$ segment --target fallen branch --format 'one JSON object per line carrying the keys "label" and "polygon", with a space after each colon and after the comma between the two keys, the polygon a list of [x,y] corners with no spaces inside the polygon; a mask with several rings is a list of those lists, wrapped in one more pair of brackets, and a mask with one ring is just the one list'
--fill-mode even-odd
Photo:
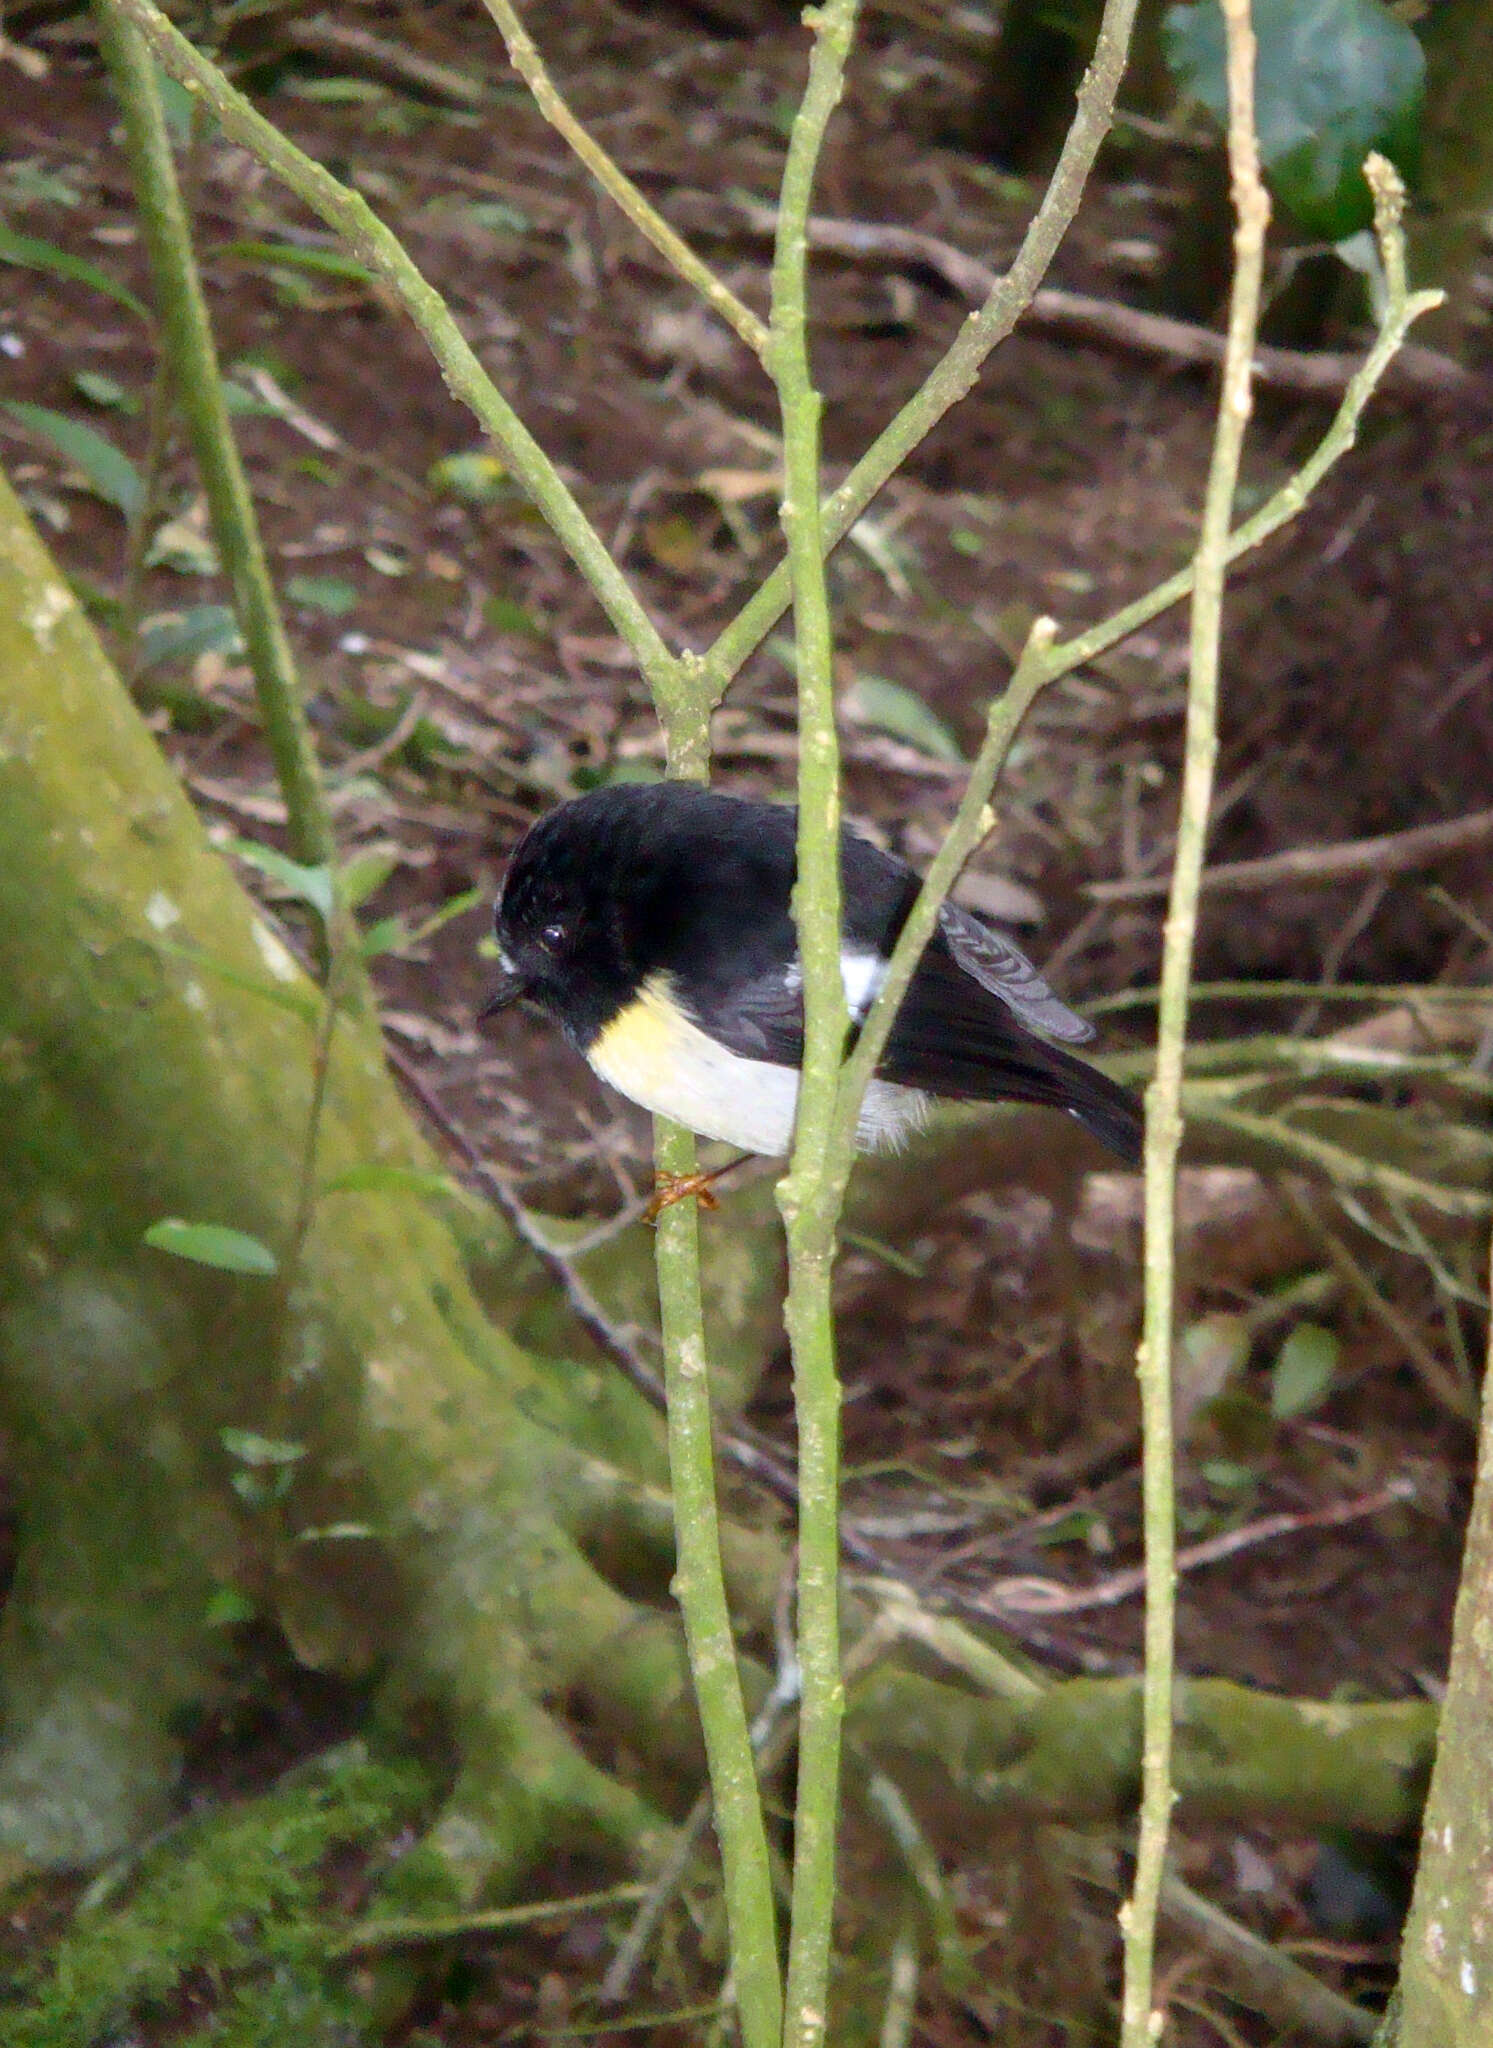
{"label": "fallen branch", "polygon": [[[1222,365],[1227,339],[1212,329],[1054,286],[1038,289],[1024,320],[1029,329],[1073,333],[1186,366]],[[853,261],[870,261],[929,270],[972,305],[984,304],[1000,275],[989,265],[936,236],[901,227],[816,216],[807,223],[811,247]],[[1256,383],[1308,397],[1340,400],[1361,363],[1357,353],[1306,352],[1257,343],[1251,362]],[[1454,359],[1416,344],[1403,345],[1384,381],[1384,388],[1418,400],[1442,397],[1467,389],[1470,374]],[[671,210],[697,230],[723,232],[742,227],[754,237],[767,238],[776,233],[776,208],[741,197],[724,200],[700,193],[678,194]]]}
{"label": "fallen branch", "polygon": [[[1493,808],[1458,818],[1334,846],[1298,848],[1257,859],[1222,863],[1205,870],[1201,879],[1205,888],[1252,891],[1287,885],[1325,886],[1366,873],[1382,876],[1412,871],[1493,841]],[[1164,895],[1167,885],[1164,878],[1116,878],[1087,885],[1087,894],[1099,901],[1130,901]]]}
{"label": "fallen branch", "polygon": [[[1266,1542],[1313,1529],[1336,1527],[1380,1513],[1414,1498],[1414,1484],[1402,1476],[1367,1494],[1350,1498],[1318,1510],[1296,1513],[1284,1512],[1262,1518],[1179,1551],[1174,1562],[1179,1573],[1218,1563]],[[1116,1605],[1144,1591],[1147,1576],[1144,1566],[1135,1566],[1109,1575],[1096,1586],[1073,1589],[1048,1580],[1025,1577],[999,1580],[989,1587],[981,1603],[997,1616],[1007,1609],[1053,1617]]]}

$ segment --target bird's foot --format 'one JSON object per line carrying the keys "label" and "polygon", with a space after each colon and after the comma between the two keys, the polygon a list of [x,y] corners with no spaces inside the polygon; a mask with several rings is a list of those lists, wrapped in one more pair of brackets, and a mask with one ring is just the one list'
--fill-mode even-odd
{"label": "bird's foot", "polygon": [[643,1210],[644,1219],[651,1223],[666,1209],[683,1200],[694,1197],[703,1209],[713,1211],[719,1208],[719,1200],[710,1185],[725,1168],[711,1172],[700,1172],[684,1175],[661,1171],[655,1173],[655,1191]]}

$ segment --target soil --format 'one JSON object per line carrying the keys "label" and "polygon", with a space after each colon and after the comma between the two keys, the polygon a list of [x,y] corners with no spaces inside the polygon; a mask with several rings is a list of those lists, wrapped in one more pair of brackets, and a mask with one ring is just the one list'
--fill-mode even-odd
{"label": "soil", "polygon": [[[195,221],[223,361],[248,399],[240,434],[333,788],[343,849],[382,853],[390,870],[364,913],[420,923],[470,891],[474,907],[377,964],[391,1038],[536,1206],[624,1213],[648,1190],[647,1124],[525,1016],[477,1031],[487,908],[516,837],[548,804],[605,774],[660,764],[648,694],[557,543],[493,465],[460,497],[435,466],[481,445],[409,326],[366,285],[314,265],[328,238],[242,151],[211,135],[194,145]],[[486,82],[480,115],[396,89],[382,73],[290,55],[269,30],[249,75],[263,105],[303,147],[351,180],[399,233],[617,553],[671,644],[704,647],[776,558],[773,401],[765,378],[586,179],[510,77],[480,8],[364,9],[369,27]],[[1192,542],[1211,438],[1210,382],[1165,363],[1019,332],[889,487],[833,567],[850,812],[867,832],[922,863],[958,800],[960,769],[1034,611],[1081,626],[1180,566]],[[1190,1332],[1248,1323],[1225,1400],[1201,1399],[1181,1457],[1183,1542],[1290,1513],[1302,1526],[1182,1577],[1183,1666],[1314,1696],[1435,1693],[1444,1665],[1473,1447],[1363,1299],[1331,1281],[1307,1313],[1271,1305],[1326,1262],[1262,1179],[1196,1166],[1184,1319]],[[1094,1161],[1072,1211],[1016,1186],[971,1196],[909,1242],[847,1251],[843,1344],[851,1511],[931,1584],[966,1593],[1038,1577],[1078,1593],[1134,1563],[1140,1542],[1132,1359],[1139,1304],[1134,1186]],[[1493,749],[1493,418],[1482,373],[1456,407],[1386,400],[1309,510],[1231,585],[1214,862],[1395,831],[1485,808]],[[1088,883],[1164,872],[1175,811],[1186,671],[1186,616],[1176,610],[1040,703],[1023,733],[972,899],[1015,922],[1075,1001],[1154,985],[1162,923],[1154,898],[1095,909]],[[805,47],[791,13],[738,38],[686,9],[595,4],[534,17],[568,101],[657,204],[738,188],[771,199]],[[1033,194],[951,140],[979,74],[967,49],[921,35],[912,7],[871,13],[820,180],[824,212],[919,228],[1000,264],[1015,249]],[[1199,978],[1428,984],[1488,980],[1493,860],[1486,848],[1398,878],[1206,898]],[[3,219],[148,290],[112,108],[80,17],[44,29],[45,81],[10,74]],[[3,396],[83,418],[144,466],[153,362],[146,327],[99,292],[39,270],[0,271]],[[836,479],[933,364],[966,312],[926,270],[815,262],[815,365],[826,396],[825,462]],[[138,672],[138,689],[196,798],[221,834],[281,842],[282,817],[242,666],[212,652]],[[1263,1831],[1186,1837],[1180,1865],[1227,1908],[1365,1994],[1389,1980],[1394,1922],[1331,1921],[1312,1891],[1318,1845]],[[590,1922],[570,1936],[471,1946],[420,2038],[473,2045],[561,2026],[598,1964]],[[1174,151],[1137,136],[1109,150],[1053,281],[1118,298],[1165,252],[1183,180]],[[0,456],[127,660],[123,522],[21,418],[0,413]],[[725,788],[786,797],[793,781],[792,673],[776,638],[744,671],[717,720],[717,778]],[[1478,1351],[1478,1318],[1425,1266],[1331,1215],[1375,1285],[1457,1371]],[[1058,2040],[1080,2025],[944,1995],[929,1980],[917,2041]],[[1135,1669],[1141,1609],[1132,1597],[1045,1623],[1062,1668]],[[1262,399],[1240,501],[1259,502],[1323,432],[1320,409]],[[1283,1341],[1308,1321],[1336,1348],[1328,1394],[1296,1418],[1272,1413]],[[984,1975],[1016,1923],[995,1852],[955,1874]],[[142,619],[224,601],[222,581],[181,554],[141,578]],[[723,233],[699,244],[741,297],[765,311],[766,250]],[[1105,1898],[1063,1894],[1097,1994],[1114,1969]],[[1297,1008],[1235,999],[1199,1009],[1200,1037],[1294,1027]],[[170,434],[159,499],[192,539],[201,513],[180,431]],[[1213,2039],[1208,1975],[1178,1952],[1177,2039]],[[297,1743],[253,1739],[249,1773],[231,1769],[232,1726],[202,1771],[235,1789],[280,1767]],[[278,1673],[276,1725],[323,1741],[337,1713]],[[1328,1528],[1310,1517],[1408,1472],[1416,1500]],[[890,737],[853,714],[855,682],[884,678],[916,736]],[[750,1419],[786,1440],[792,1409],[780,1361]],[[1153,1011],[1140,1003],[1105,1024],[1107,1046],[1144,1046]],[[681,1961],[643,2010],[691,2003],[702,1983]],[[1229,2007],[1232,2039],[1272,2039],[1263,2022]],[[701,2038],[659,2025],[631,2038]]]}

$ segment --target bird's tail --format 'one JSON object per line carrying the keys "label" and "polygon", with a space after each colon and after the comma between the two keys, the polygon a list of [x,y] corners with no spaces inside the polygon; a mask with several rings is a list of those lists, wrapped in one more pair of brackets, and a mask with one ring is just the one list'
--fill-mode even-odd
{"label": "bird's tail", "polygon": [[1061,1077],[1063,1087],[1062,1104],[1097,1140],[1129,1166],[1139,1166],[1142,1157],[1144,1119],[1141,1101],[1133,1092],[1088,1063],[1049,1046],[1043,1050]]}

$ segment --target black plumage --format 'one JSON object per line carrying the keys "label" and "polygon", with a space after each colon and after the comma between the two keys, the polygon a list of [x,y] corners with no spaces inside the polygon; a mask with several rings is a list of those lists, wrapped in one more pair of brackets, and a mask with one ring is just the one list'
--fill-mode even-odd
{"label": "black plumage", "polygon": [[[745,1064],[693,1082],[687,1121],[709,1134],[731,1136],[728,1099],[713,1126],[699,1115],[700,1088],[742,1089],[762,1067],[798,1070],[803,1044],[801,980],[790,900],[796,869],[796,813],[789,807],[733,798],[683,783],[611,786],[562,805],[535,825],[515,853],[497,909],[496,930],[505,972],[490,1009],[523,995],[547,1011],[610,1079],[617,1065],[601,1056],[619,1019],[644,995],[671,1002],[715,1047]],[[879,1083],[949,1099],[1043,1103],[1069,1111],[1105,1145],[1129,1162],[1139,1155],[1141,1119],[1134,1095],[1053,1041],[1082,1042],[1092,1030],[1063,1006],[1025,956],[1003,935],[962,909],[948,904],[912,979],[877,1071]],[[909,867],[848,830],[842,836],[842,941],[852,1033],[875,992],[876,976],[917,895],[919,879]],[[647,1093],[618,1080],[626,1092],[670,1114],[667,1075]]]}

